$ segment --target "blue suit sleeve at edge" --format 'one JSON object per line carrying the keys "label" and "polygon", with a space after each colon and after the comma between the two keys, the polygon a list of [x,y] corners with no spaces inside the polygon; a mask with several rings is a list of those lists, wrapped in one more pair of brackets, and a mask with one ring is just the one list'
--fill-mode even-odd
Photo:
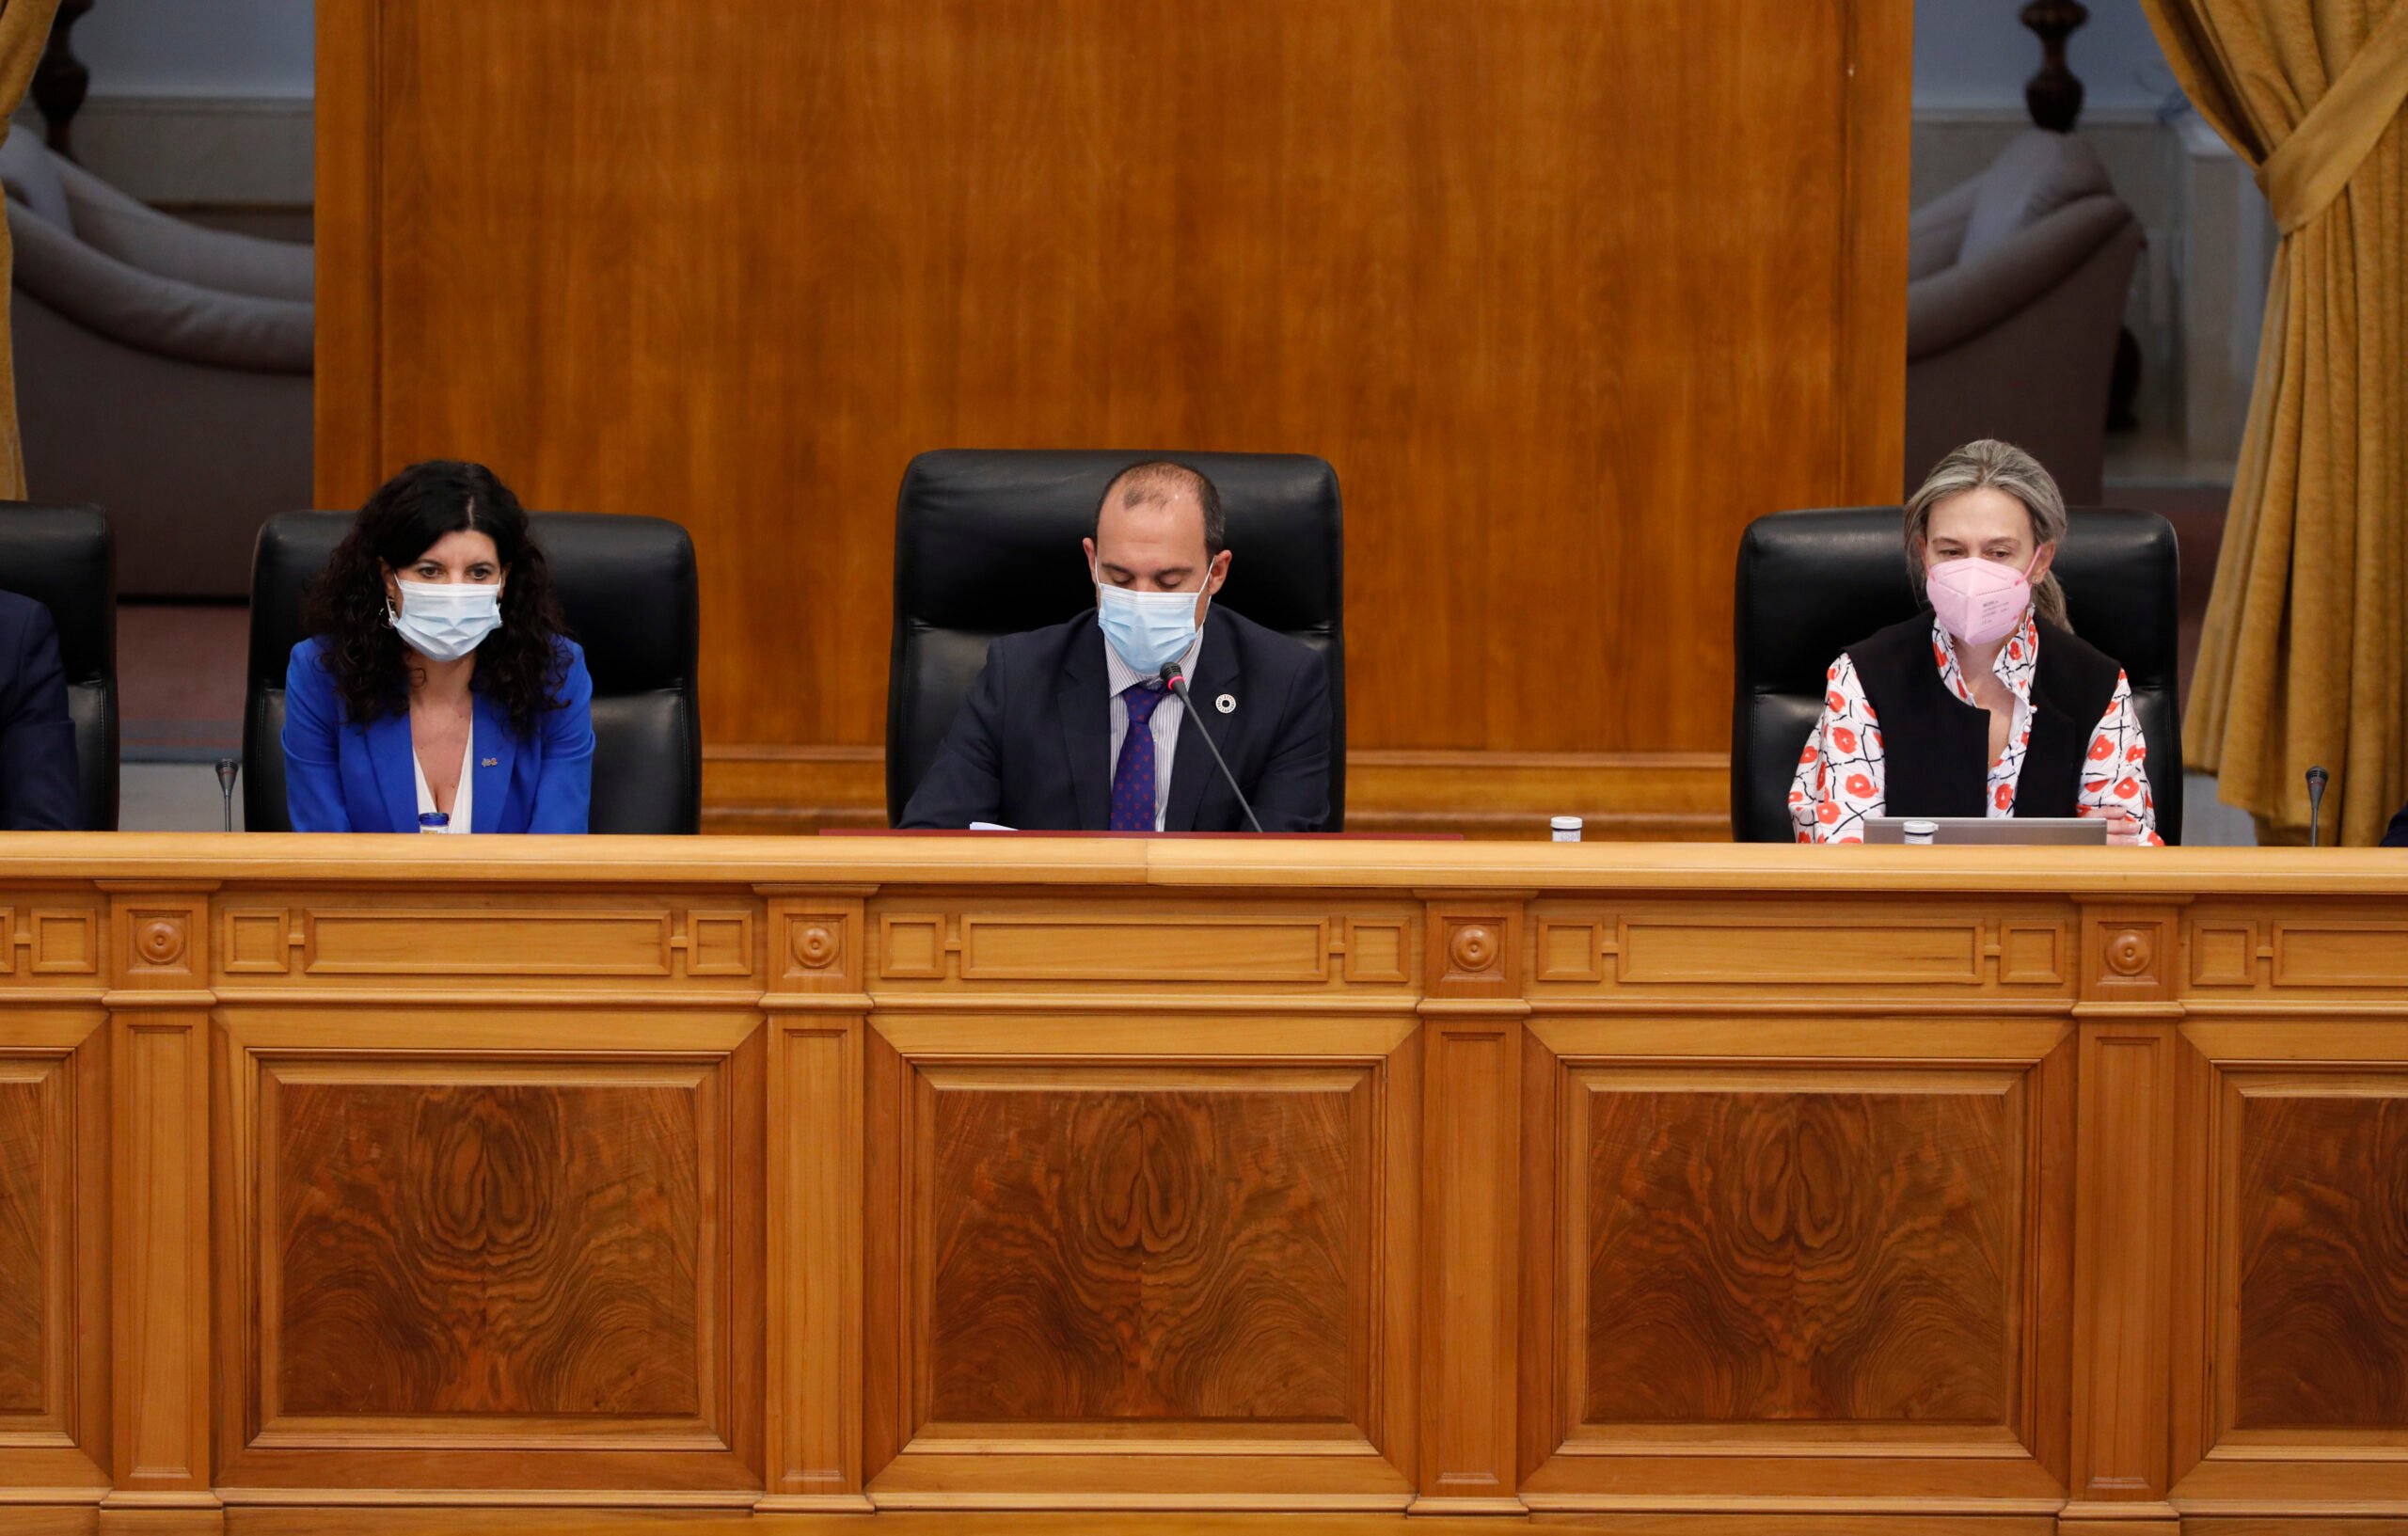
{"label": "blue suit sleeve at edge", "polygon": [[289,820],[295,831],[354,831],[341,784],[338,739],[341,725],[340,704],[317,642],[306,641],[293,648],[286,681],[286,715],[280,739],[285,764]]}
{"label": "blue suit sleeve at edge", "polygon": [[580,648],[564,641],[568,657],[559,707],[547,711],[542,720],[543,762],[528,830],[531,833],[586,833],[590,828],[593,760],[595,740],[592,723],[593,683]]}

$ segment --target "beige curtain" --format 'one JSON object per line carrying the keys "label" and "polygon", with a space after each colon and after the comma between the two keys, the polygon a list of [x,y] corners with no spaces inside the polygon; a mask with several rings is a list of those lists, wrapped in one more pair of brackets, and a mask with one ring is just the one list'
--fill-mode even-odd
{"label": "beige curtain", "polygon": [[[36,67],[46,45],[58,0],[0,0],[0,143],[10,130],[7,119],[23,103]],[[25,489],[19,435],[11,337],[5,309],[0,309],[0,499],[23,499]],[[0,295],[12,292],[12,253],[5,221],[0,219]]]}
{"label": "beige curtain", "polygon": [[2402,266],[2408,253],[2408,147],[2398,125],[2408,85],[2408,0],[2143,0],[2154,30],[2193,105],[2256,167],[2282,235],[2273,269],[2253,399],[2189,708],[2185,751],[2193,766],[2218,774],[2221,799],[2252,811],[2266,841],[2304,841],[2308,816],[2304,770],[2322,764],[2334,777],[2323,813],[2326,837],[2372,844],[2408,792],[2408,634],[2397,609],[2408,596],[2407,480],[2408,389]]}

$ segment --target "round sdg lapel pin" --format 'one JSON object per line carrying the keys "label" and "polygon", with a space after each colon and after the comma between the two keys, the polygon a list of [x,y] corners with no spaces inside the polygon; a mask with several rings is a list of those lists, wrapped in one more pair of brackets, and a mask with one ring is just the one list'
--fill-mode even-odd
{"label": "round sdg lapel pin", "polygon": [[1234,695],[1224,692],[1215,698],[1215,707],[1220,714],[1227,715],[1233,713],[1237,704]]}

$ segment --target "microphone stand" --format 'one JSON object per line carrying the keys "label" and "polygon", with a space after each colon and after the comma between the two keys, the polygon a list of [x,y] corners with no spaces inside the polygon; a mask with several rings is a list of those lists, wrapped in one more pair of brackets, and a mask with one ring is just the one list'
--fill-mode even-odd
{"label": "microphone stand", "polygon": [[1253,831],[1259,833],[1263,831],[1244,795],[1202,720],[1200,713],[1194,705],[1187,683],[1176,661],[1164,663],[1160,672],[1160,678],[1186,707],[1188,721],[1195,725],[1227,783],[1236,797]]}
{"label": "microphone stand", "polygon": [[2330,776],[2322,766],[2312,766],[2305,772],[2311,803],[2311,848],[2318,847],[2320,837],[2321,803]]}

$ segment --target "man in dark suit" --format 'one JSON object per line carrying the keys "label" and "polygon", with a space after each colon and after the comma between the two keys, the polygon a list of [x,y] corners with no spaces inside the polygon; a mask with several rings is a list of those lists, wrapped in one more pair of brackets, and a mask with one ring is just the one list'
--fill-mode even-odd
{"label": "man in dark suit", "polygon": [[17,594],[0,592],[0,830],[69,830],[81,825],[76,751],[54,620],[43,603]]}
{"label": "man in dark suit", "polygon": [[2384,847],[2408,847],[2408,806],[2404,806],[2392,819],[2381,843]]}
{"label": "man in dark suit", "polygon": [[1175,660],[1264,831],[1315,831],[1326,821],[1333,720],[1325,663],[1309,647],[1212,604],[1231,565],[1219,494],[1207,476],[1181,465],[1157,461],[1125,469],[1105,490],[1085,549],[1098,589],[1098,609],[1059,625],[998,639],[899,823],[905,827],[962,828],[976,820],[1024,829],[1166,831],[1246,830],[1245,817],[1179,699],[1161,687],[1162,665]]}

